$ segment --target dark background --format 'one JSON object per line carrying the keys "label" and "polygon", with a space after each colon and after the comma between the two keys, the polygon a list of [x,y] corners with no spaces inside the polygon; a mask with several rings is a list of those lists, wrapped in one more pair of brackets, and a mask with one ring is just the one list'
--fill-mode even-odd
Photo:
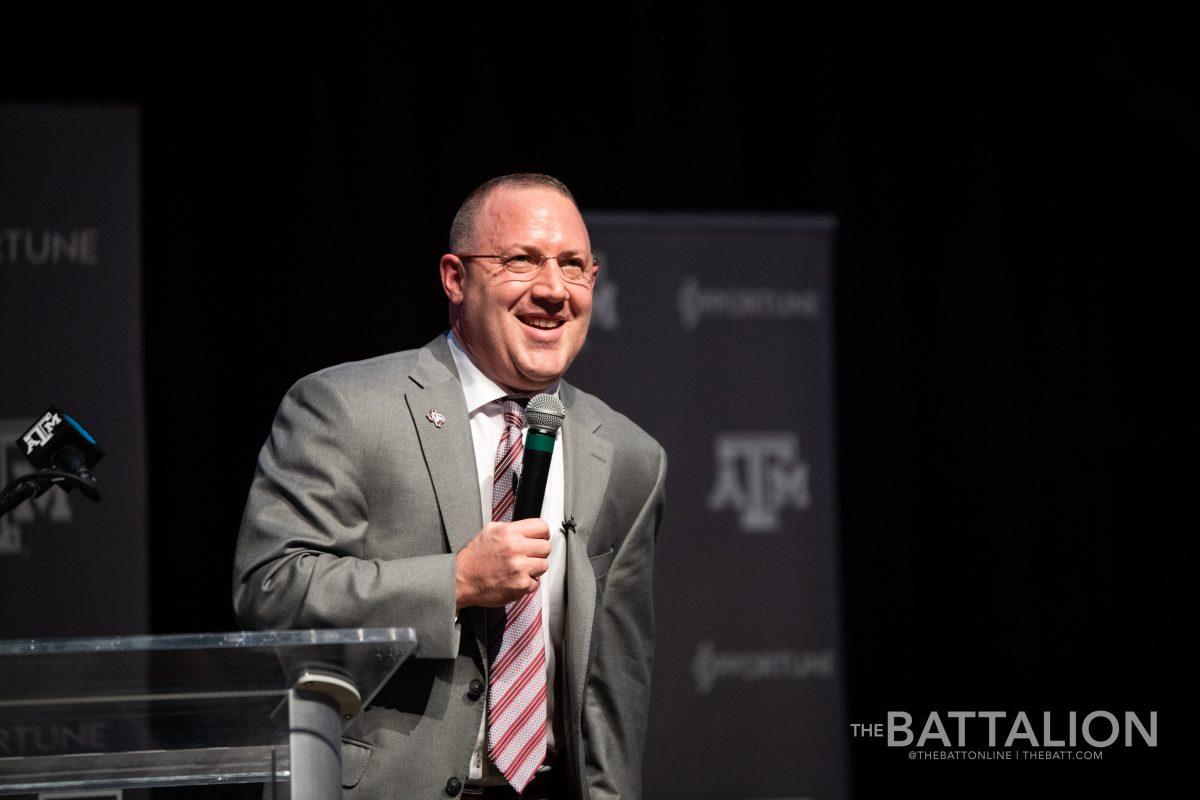
{"label": "dark background", "polygon": [[[564,20],[558,5],[527,5],[519,19],[465,9],[419,20],[410,10],[343,12],[334,17],[192,6],[161,16],[10,20],[0,60],[3,100],[133,104],[142,108],[144,263],[153,630],[163,632],[232,629],[229,564],[255,458],[283,392],[298,377],[330,364],[423,344],[446,324],[435,268],[454,209],[469,189],[495,174],[535,169],[564,178],[586,209],[832,212],[840,222],[835,263],[838,444],[846,674],[850,721],[881,722],[887,710],[1055,710],[1160,712],[1160,751],[1108,749],[1103,763],[980,764],[911,763],[879,742],[855,740],[851,765],[854,796],[1027,794],[1062,785],[1083,796],[1153,796],[1176,759],[1181,703],[1169,679],[1183,657],[1173,638],[1191,639],[1181,571],[1195,527],[1182,504],[1197,469],[1189,447],[1197,427],[1185,386],[1193,370],[1191,308],[1198,283],[1192,241],[1198,125],[1195,46],[1180,19],[905,19],[840,21],[775,16],[742,5],[671,10],[606,10]],[[720,564],[707,579],[720,591]]]}

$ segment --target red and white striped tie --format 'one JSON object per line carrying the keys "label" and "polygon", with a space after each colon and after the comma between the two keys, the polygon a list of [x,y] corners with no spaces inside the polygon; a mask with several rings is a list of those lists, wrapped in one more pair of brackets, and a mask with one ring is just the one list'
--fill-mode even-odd
{"label": "red and white striped tie", "polygon": [[[491,664],[489,682],[487,735],[489,756],[515,790],[520,794],[545,760],[547,727],[545,652],[542,631],[542,613],[540,591],[534,591],[500,609],[492,609],[489,633],[489,653]],[[517,401],[506,397],[503,402],[505,425],[495,460],[492,502],[492,521],[511,521],[515,498],[515,476],[519,473],[523,451],[522,434],[525,408]]]}

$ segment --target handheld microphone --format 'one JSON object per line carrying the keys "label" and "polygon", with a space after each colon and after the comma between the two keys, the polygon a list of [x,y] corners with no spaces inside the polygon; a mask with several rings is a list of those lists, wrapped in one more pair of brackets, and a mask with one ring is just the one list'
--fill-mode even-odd
{"label": "handheld microphone", "polygon": [[517,520],[533,518],[540,516],[550,465],[557,434],[565,418],[565,408],[557,397],[544,393],[532,397],[526,408],[526,419],[530,427],[524,443],[522,467],[518,483],[512,519]]}

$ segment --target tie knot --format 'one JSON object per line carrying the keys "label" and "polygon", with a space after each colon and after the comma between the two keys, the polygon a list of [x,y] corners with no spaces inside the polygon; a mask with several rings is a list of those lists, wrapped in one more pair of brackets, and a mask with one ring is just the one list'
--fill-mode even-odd
{"label": "tie knot", "polygon": [[502,407],[506,425],[513,426],[520,428],[524,426],[525,412],[525,407],[528,402],[528,398],[522,397],[507,396],[502,399]]}

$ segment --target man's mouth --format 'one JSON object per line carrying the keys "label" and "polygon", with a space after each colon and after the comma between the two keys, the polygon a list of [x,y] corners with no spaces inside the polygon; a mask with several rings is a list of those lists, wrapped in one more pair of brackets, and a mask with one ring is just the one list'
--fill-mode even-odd
{"label": "man's mouth", "polygon": [[564,321],[560,319],[552,318],[529,316],[519,316],[520,321],[527,325],[540,329],[551,330],[559,327],[563,325]]}

